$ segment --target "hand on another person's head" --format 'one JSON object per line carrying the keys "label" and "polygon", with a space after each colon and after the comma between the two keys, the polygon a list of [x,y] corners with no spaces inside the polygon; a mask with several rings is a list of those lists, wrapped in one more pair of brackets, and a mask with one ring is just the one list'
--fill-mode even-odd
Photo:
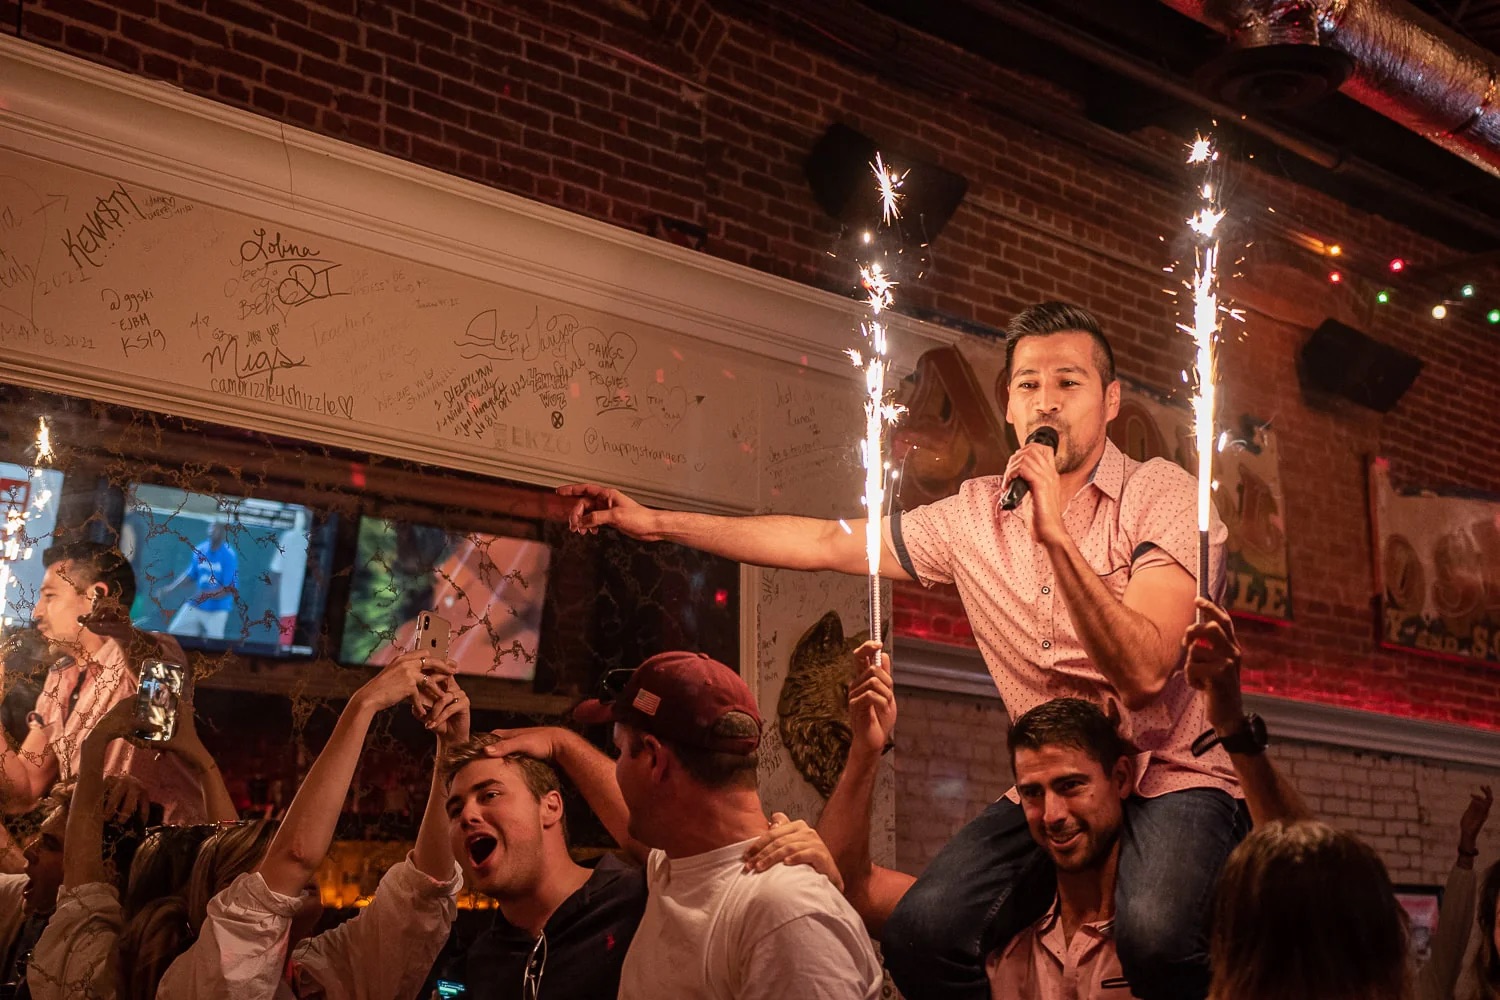
{"label": "hand on another person's head", "polygon": [[134,776],[127,774],[118,774],[105,776],[101,814],[107,822],[112,820],[126,825],[138,818],[143,827],[149,821],[150,799],[144,785]]}
{"label": "hand on another person's head", "polygon": [[555,755],[557,738],[567,731],[554,727],[532,727],[527,728],[491,731],[498,741],[484,748],[486,755],[492,757],[503,757],[513,753],[520,753],[541,760],[551,760]]}

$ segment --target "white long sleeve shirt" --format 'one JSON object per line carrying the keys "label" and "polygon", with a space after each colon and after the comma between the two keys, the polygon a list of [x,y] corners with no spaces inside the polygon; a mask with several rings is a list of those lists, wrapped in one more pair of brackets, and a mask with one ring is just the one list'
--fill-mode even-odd
{"label": "white long sleeve shirt", "polygon": [[57,907],[36,944],[28,970],[27,981],[33,1000],[113,1000],[116,994],[113,952],[123,921],[118,893],[114,886],[102,883],[86,883],[59,893]]}
{"label": "white long sleeve shirt", "polygon": [[1476,875],[1472,867],[1464,868],[1455,865],[1447,879],[1437,926],[1431,942],[1431,954],[1416,978],[1416,1000],[1452,1000],[1464,957],[1475,923]]}
{"label": "white long sleeve shirt", "polygon": [[386,872],[370,904],[351,920],[297,945],[287,963],[287,944],[292,920],[300,906],[300,898],[271,891],[259,873],[244,874],[211,900],[197,941],[169,967],[158,989],[157,1000],[198,1000],[209,997],[231,997],[241,1000],[290,1000],[315,997],[335,1000],[410,1000],[417,994],[446,941],[456,914],[456,898],[462,884],[462,873],[456,864],[448,881],[434,879],[417,869],[409,857]]}

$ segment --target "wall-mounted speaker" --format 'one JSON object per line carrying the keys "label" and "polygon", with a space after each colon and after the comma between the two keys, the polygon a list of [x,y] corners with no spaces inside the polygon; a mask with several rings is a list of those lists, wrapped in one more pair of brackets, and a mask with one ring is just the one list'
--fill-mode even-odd
{"label": "wall-mounted speaker", "polygon": [[1301,350],[1298,368],[1299,379],[1304,391],[1312,389],[1342,397],[1379,412],[1389,412],[1410,387],[1422,368],[1422,361],[1410,353],[1376,341],[1360,331],[1330,319],[1313,331]]}
{"label": "wall-mounted speaker", "polygon": [[883,163],[898,172],[907,172],[901,189],[901,231],[907,240],[926,244],[936,239],[966,194],[968,181],[960,175],[930,163],[903,158],[887,150],[880,150],[875,140],[841,123],[831,124],[814,145],[803,166],[817,204],[830,216],[847,225],[873,224],[881,218],[872,165],[879,150]]}

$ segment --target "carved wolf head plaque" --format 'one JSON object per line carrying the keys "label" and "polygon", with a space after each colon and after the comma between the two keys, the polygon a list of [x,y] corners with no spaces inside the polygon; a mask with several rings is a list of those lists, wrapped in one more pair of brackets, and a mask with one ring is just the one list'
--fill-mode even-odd
{"label": "carved wolf head plaque", "polygon": [[779,732],[795,767],[826,799],[831,793],[847,759],[851,736],[847,720],[848,687],[856,669],[852,653],[867,637],[867,632],[846,638],[838,612],[830,611],[809,628],[796,644],[778,702]]}

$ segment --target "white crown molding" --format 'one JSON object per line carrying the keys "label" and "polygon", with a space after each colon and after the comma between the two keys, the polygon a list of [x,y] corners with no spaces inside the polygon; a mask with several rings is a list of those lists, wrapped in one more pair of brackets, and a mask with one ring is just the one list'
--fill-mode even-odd
{"label": "white crown molding", "polygon": [[924,640],[898,637],[892,640],[891,656],[894,682],[900,687],[965,695],[1000,702],[1000,696],[978,650]]}
{"label": "white crown molding", "polygon": [[1319,743],[1352,750],[1405,756],[1500,771],[1500,733],[1447,723],[1413,719],[1343,707],[1299,701],[1270,695],[1249,693],[1244,696],[1247,708],[1265,718],[1273,741],[1280,739]]}
{"label": "white crown molding", "polygon": [[[1402,756],[1500,771],[1500,733],[1446,723],[1407,718],[1256,693],[1245,694],[1246,707],[1264,718],[1274,743],[1283,740],[1323,744],[1348,750]],[[895,681],[901,687],[1000,701],[999,694],[977,650],[921,640],[899,639],[893,652]]]}
{"label": "white crown molding", "polygon": [[[0,145],[171,191],[186,197],[241,211],[312,216],[331,224],[327,234],[402,257],[551,295],[631,317],[734,349],[839,375],[851,373],[843,349],[866,310],[858,302],[380,153],[281,123],[9,36],[0,36],[0,78],[5,80]],[[904,373],[932,344],[958,342],[961,333],[892,314],[889,319],[893,366]]]}

